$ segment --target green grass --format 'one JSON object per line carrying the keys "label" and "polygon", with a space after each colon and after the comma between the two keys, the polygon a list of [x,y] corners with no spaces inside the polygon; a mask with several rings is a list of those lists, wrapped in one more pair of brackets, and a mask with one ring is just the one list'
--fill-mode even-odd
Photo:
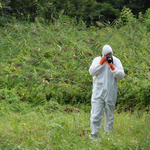
{"label": "green grass", "polygon": [[[104,28],[92,27],[87,28],[83,22],[76,24],[74,19],[73,21],[62,17],[55,22],[48,24],[41,20],[34,23],[22,23],[18,22],[7,24],[3,27],[0,27],[0,48],[1,46],[0,60],[0,149],[12,150],[13,149],[43,149],[47,150],[51,149],[55,150],[60,149],[72,149],[76,150],[80,149],[87,150],[99,149],[124,150],[132,149],[139,150],[146,150],[150,149],[150,136],[149,132],[150,128],[150,119],[148,114],[150,101],[149,97],[150,89],[149,78],[150,80],[149,67],[150,33],[144,23],[138,22],[132,26],[129,24],[120,28],[112,27],[108,26]],[[114,55],[120,59],[123,65],[126,75],[124,79],[118,82],[118,97],[115,115],[114,130],[114,135],[105,135],[103,128],[100,134],[101,138],[93,142],[87,137],[90,133],[90,103],[92,88],[92,78],[88,71],[93,59],[101,54],[101,50],[104,44],[110,44],[113,49]],[[125,113],[124,111],[131,110],[132,113],[129,111]]]}
{"label": "green grass", "polygon": [[0,64],[2,69],[0,71],[0,92],[3,98],[7,97],[7,92],[3,92],[9,90],[15,94],[17,99],[34,103],[35,105],[40,103],[42,104],[52,99],[56,100],[61,104],[65,104],[78,105],[83,104],[90,105],[90,101],[92,88],[92,78],[89,73],[88,69],[91,64],[93,59],[101,54],[102,45],[109,44],[112,46],[114,52],[114,56],[118,57],[122,62],[126,75],[124,79],[118,82],[118,97],[117,106],[125,110],[137,106],[140,110],[144,105],[144,107],[149,105],[149,94],[142,94],[144,89],[144,93],[148,93],[150,87],[149,82],[150,77],[149,70],[149,51],[150,47],[149,44],[150,38],[148,30],[143,24],[139,22],[133,27],[128,25],[120,28],[112,27],[109,26],[102,29],[95,27],[86,28],[85,24],[81,22],[77,25],[74,20],[66,20],[62,17],[56,22],[48,24],[38,22],[32,23],[21,23],[17,22],[10,24],[6,24],[6,26],[0,28],[1,35],[0,40],[1,53],[0,58]]}
{"label": "green grass", "polygon": [[[109,149],[114,150],[125,150],[129,149],[134,150],[148,150],[150,147],[150,132],[149,134],[150,126],[150,116],[146,113],[140,113],[136,112],[132,114],[128,112],[119,114],[115,112],[114,135],[104,135],[104,124],[102,124],[102,131],[100,131],[100,137],[97,141],[92,141],[87,137],[90,133],[90,113],[85,113],[84,111],[74,108],[70,106],[60,106],[55,102],[49,102],[43,106],[39,106],[31,108],[30,104],[21,103],[23,110],[17,113],[12,111],[9,111],[6,113],[1,110],[2,115],[0,115],[0,149],[6,150],[11,149],[30,149],[34,150],[39,149],[51,150],[62,149],[71,149],[75,150],[79,149],[88,150],[100,149],[105,150]],[[8,105],[1,105],[1,108],[9,109],[12,106]],[[59,106],[59,109],[50,109],[50,106],[55,105]]]}

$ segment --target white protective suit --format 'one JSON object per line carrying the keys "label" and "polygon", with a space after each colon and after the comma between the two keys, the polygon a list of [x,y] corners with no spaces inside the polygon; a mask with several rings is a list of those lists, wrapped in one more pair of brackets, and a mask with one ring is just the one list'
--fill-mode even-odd
{"label": "white protective suit", "polygon": [[[93,60],[92,64],[89,69],[89,73],[93,76],[93,87],[91,101],[91,107],[92,105],[91,114],[91,119],[90,117],[91,125],[91,134],[95,134],[96,133],[101,129],[101,125],[103,116],[103,108],[105,108],[105,132],[109,133],[109,132],[113,130],[113,125],[114,119],[113,115],[114,115],[115,106],[117,98],[117,80],[119,80],[123,79],[124,75],[124,70],[123,68],[120,60],[114,56],[113,57],[113,64],[115,68],[113,71],[105,61],[103,65],[100,65],[99,63],[102,57],[100,56],[98,57],[97,57]],[[103,56],[111,52],[112,54],[112,49],[109,45],[105,45],[103,48]]]}

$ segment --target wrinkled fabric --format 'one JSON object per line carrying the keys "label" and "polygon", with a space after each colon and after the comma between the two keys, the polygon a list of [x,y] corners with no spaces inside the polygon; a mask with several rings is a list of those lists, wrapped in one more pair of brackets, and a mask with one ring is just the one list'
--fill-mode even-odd
{"label": "wrinkled fabric", "polygon": [[91,134],[95,134],[96,133],[100,130],[101,130],[101,125],[103,117],[103,108],[105,111],[104,110],[105,114],[104,112],[105,116],[105,126],[104,128],[106,133],[108,133],[113,130],[113,124],[114,120],[113,113],[114,115],[115,106],[109,105],[106,103],[105,102],[105,101],[101,99],[101,100],[94,102],[91,103],[92,108],[91,111],[91,119],[90,117],[91,125]]}
{"label": "wrinkled fabric", "polygon": [[[93,60],[92,64],[89,69],[89,73],[93,76],[93,92],[92,101],[95,101],[99,99],[99,98],[104,99],[105,97],[105,95],[107,95],[107,99],[104,101],[107,101],[108,104],[116,106],[115,105],[117,97],[117,80],[119,80],[123,79],[124,75],[124,70],[121,63],[119,59],[117,59],[114,55],[113,57],[113,64],[115,68],[113,71],[112,71],[110,67],[106,62],[102,65],[99,64],[101,57],[97,57]],[[102,92],[105,91],[107,92]]]}
{"label": "wrinkled fabric", "polygon": [[91,101],[91,107],[92,105],[91,114],[91,119],[90,117],[91,123],[91,130],[92,130],[91,134],[93,134],[97,132],[101,129],[101,124],[103,116],[103,109],[105,109],[105,131],[108,132],[111,130],[112,130],[114,119],[113,115],[117,98],[117,81],[123,79],[124,75],[124,70],[123,68],[120,60],[114,56],[113,57],[113,64],[115,68],[113,71],[110,67],[106,62],[102,65],[99,64],[101,57],[97,57],[93,60],[92,64],[89,69],[89,73],[93,76],[93,85]]}

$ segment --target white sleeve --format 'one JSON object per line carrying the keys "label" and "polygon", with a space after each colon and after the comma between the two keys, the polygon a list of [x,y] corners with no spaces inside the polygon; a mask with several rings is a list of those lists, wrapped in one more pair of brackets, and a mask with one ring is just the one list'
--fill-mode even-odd
{"label": "white sleeve", "polygon": [[123,67],[120,60],[118,58],[117,60],[114,66],[115,66],[115,69],[112,71],[115,78],[119,80],[123,79],[123,78],[125,75]]}
{"label": "white sleeve", "polygon": [[91,67],[90,65],[89,71],[90,75],[95,76],[97,75],[103,66],[104,65],[100,65],[99,63],[101,59],[101,57],[96,57],[93,61]]}

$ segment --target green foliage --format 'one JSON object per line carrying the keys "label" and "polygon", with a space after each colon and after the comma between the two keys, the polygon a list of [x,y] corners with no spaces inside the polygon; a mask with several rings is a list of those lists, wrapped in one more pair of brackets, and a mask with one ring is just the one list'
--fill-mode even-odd
{"label": "green foliage", "polygon": [[4,0],[1,2],[0,0],[0,26],[4,26],[4,24],[10,21],[10,15],[9,17],[10,13],[10,12],[12,9],[9,5],[11,1],[9,0]]}
{"label": "green foliage", "polygon": [[[94,0],[71,0],[73,1],[67,0],[63,1],[63,2],[55,0],[50,1],[50,0],[43,1],[43,0],[34,1],[28,0],[17,0],[19,1],[4,2],[4,6],[11,8],[11,11],[9,11],[9,14],[15,17],[20,20],[31,21],[33,21],[41,17],[43,20],[54,21],[59,18],[59,15],[63,14],[75,19],[79,23],[81,19],[88,25],[92,25],[95,24],[95,21],[102,21],[102,22],[106,21],[106,20],[111,22],[119,16],[119,10],[115,9],[109,4],[105,4],[98,3]],[[5,8],[6,7],[2,7],[2,13]]]}
{"label": "green foliage", "polygon": [[[37,20],[37,18],[42,18],[40,19],[48,22],[51,21],[57,21],[55,20],[59,18],[59,15],[63,13],[64,14],[72,18],[75,18],[78,23],[81,19],[89,26],[94,25],[96,25],[96,21],[98,21],[107,23],[111,23],[120,16],[120,11],[125,8],[122,7],[126,6],[128,8],[132,9],[133,13],[133,14],[137,16],[139,12],[141,12],[145,13],[145,10],[150,7],[150,3],[145,0],[143,1],[130,1],[130,4],[129,2],[125,0],[117,1],[112,0],[112,1],[108,0],[106,1],[100,0],[102,1],[96,0],[61,0],[63,1],[53,0],[23,0],[11,1],[5,0],[0,3],[0,16],[2,16],[1,20],[0,21],[0,25],[3,25],[11,20],[11,21],[16,19],[16,18],[22,21],[28,21],[28,22]],[[131,10],[127,10],[127,12],[130,11]]]}
{"label": "green foliage", "polygon": [[[21,111],[20,102],[19,98],[17,94],[15,94],[15,92],[11,90],[9,90],[6,88],[4,89],[0,89],[0,99],[1,111],[3,110],[2,114],[7,113],[10,111],[16,112],[20,112]],[[6,107],[4,108],[3,109],[3,105],[9,106],[9,108]]]}
{"label": "green foliage", "polygon": [[[1,103],[0,112],[0,138],[1,140],[0,145],[1,149],[53,149],[51,150],[60,149],[71,150],[80,149],[99,149],[99,148],[103,150],[108,149],[117,150],[124,149],[122,150],[131,149],[141,149],[148,150],[150,147],[150,143],[149,139],[150,133],[146,131],[150,131],[150,116],[145,112],[140,111],[136,111],[132,114],[129,112],[117,114],[115,111],[114,118],[115,116],[114,129],[114,134],[105,135],[103,127],[99,133],[99,137],[96,141],[91,141],[88,136],[91,132],[89,120],[90,116],[90,113],[86,113],[78,109],[74,108],[70,106],[60,106],[56,101],[51,101],[42,106],[30,107],[32,105],[21,102],[20,105],[21,110],[19,113],[15,113],[13,110],[5,111],[10,108],[10,104],[8,105]],[[104,126],[104,122],[102,122],[102,127]]]}
{"label": "green foliage", "polygon": [[148,10],[147,8],[145,15],[144,14],[145,18],[144,16],[144,22],[149,32],[150,30],[150,7]]}
{"label": "green foliage", "polygon": [[0,95],[1,101],[5,101],[5,103],[10,104],[14,103],[19,102],[19,100],[17,96],[13,91],[7,89],[3,89],[1,90],[0,91]]}
{"label": "green foliage", "polygon": [[102,3],[106,3],[111,4],[113,8],[117,9],[122,10],[122,9],[125,5],[126,7],[132,9],[134,15],[138,15],[139,12],[145,13],[145,12],[150,6],[150,2],[146,0],[137,0],[139,1],[135,0],[129,0],[131,1],[127,0],[95,0],[98,2]]}
{"label": "green foliage", "polygon": [[[100,30],[97,26],[93,26],[87,29],[85,24],[82,20],[77,24],[76,20],[70,18],[65,15],[61,14],[55,22],[48,25],[39,22],[39,18],[38,17],[35,23],[27,24],[29,23],[23,24],[17,22],[14,24],[8,24],[4,27],[0,29],[1,35],[1,47],[0,64],[2,68],[0,71],[0,89],[7,89],[15,93],[19,101],[28,102],[34,105],[43,105],[48,102],[54,100],[61,104],[70,104],[86,110],[84,111],[89,111],[92,89],[92,78],[88,71],[93,59],[101,54],[102,46],[107,43],[113,47],[114,53],[122,62],[126,75],[124,79],[118,82],[118,94],[117,107],[124,110],[134,109],[136,107],[141,108],[150,105],[142,97],[142,93],[143,85],[148,88],[148,80],[150,76],[148,67],[150,63],[148,58],[149,54],[149,33],[146,26],[143,26],[144,22],[142,22],[138,19],[133,18],[132,13],[127,13],[126,8],[124,13],[132,16],[127,24],[117,29],[115,25],[112,28],[108,25]],[[148,63],[144,63],[145,60]],[[136,20],[135,22],[131,19]]]}
{"label": "green foliage", "polygon": [[134,20],[135,20],[134,16],[131,9],[129,8],[124,7],[122,10],[121,14],[122,20],[129,23],[130,22]]}
{"label": "green foliage", "polygon": [[146,84],[145,86],[145,84],[141,86],[140,91],[141,91],[140,96],[140,102],[137,104],[139,108],[144,107],[146,107],[150,105],[150,84]]}
{"label": "green foliage", "polygon": [[11,12],[13,16],[14,16],[22,20],[29,21],[34,21],[35,18],[37,14],[36,13],[37,6],[36,6],[37,4],[35,0],[18,0],[16,1],[12,1],[10,4],[11,9],[12,7],[12,12]]}
{"label": "green foliage", "polygon": [[74,1],[68,1],[68,2],[64,8],[64,13],[69,16],[72,17],[76,16],[78,21],[81,17],[83,21],[87,22],[88,25],[95,24],[95,21],[100,21],[104,22],[104,20],[108,20],[112,22],[112,20],[113,20],[119,16],[119,11],[115,9],[108,4],[106,4],[96,3],[95,1],[91,0],[83,0],[81,1],[78,0]]}
{"label": "green foliage", "polygon": [[121,12],[120,18],[118,18],[118,20],[116,22],[118,27],[125,25],[132,26],[134,26],[136,22],[136,19],[133,14],[131,9],[124,6]]}
{"label": "green foliage", "polygon": [[52,20],[52,18],[58,18],[59,13],[62,9],[62,5],[63,6],[60,2],[60,1],[56,1],[57,2],[59,3],[57,4],[56,2],[56,5],[53,4],[55,1],[53,2],[54,1],[45,0],[47,1],[40,0],[38,1],[37,2],[37,8],[36,12],[38,17],[41,17],[46,20]]}

